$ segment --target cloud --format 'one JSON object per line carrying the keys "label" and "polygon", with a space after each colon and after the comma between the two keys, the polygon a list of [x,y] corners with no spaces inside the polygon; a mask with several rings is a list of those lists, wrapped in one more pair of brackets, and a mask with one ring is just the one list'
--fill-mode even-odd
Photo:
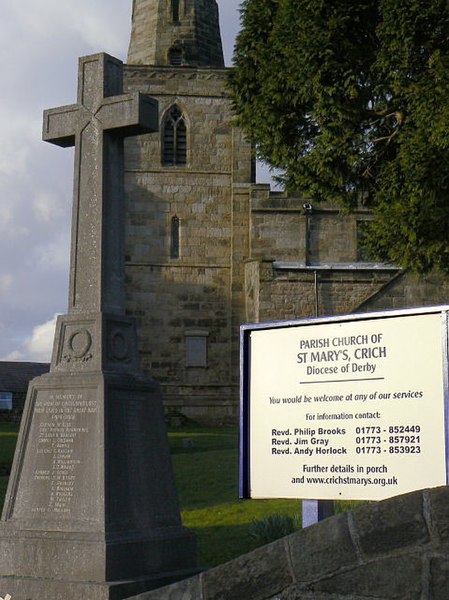
{"label": "cloud", "polygon": [[62,52],[75,41],[83,45],[94,47],[98,51],[104,44],[118,51],[127,37],[126,25],[130,24],[131,8],[131,0],[96,0],[95,4],[88,0],[79,0],[75,3],[70,0],[23,0],[19,2],[10,2],[4,8],[2,16],[3,27],[0,26],[4,46],[8,43],[13,44],[18,30],[24,40],[32,40],[39,43],[35,48],[35,53],[44,53],[48,47],[54,47],[59,41],[65,45],[61,47]]}
{"label": "cloud", "polygon": [[24,353],[17,350],[15,350],[0,359],[2,361],[14,362],[17,361],[24,361],[25,359],[25,355]]}
{"label": "cloud", "polygon": [[2,147],[0,153],[0,177],[10,179],[23,173],[29,156],[29,148],[28,144],[24,143],[27,139],[28,135],[20,135],[19,131],[23,126],[23,117],[20,125],[14,128],[14,123],[17,119],[17,115],[9,113],[3,115],[0,113],[0,122],[2,125]]}
{"label": "cloud", "polygon": [[56,313],[52,319],[38,326],[34,327],[31,337],[24,343],[25,353],[27,360],[41,362],[49,362],[51,357],[57,317]]}
{"label": "cloud", "polygon": [[65,216],[66,211],[61,201],[61,196],[52,191],[46,190],[42,190],[36,194],[33,203],[34,212],[38,220],[48,222]]}
{"label": "cloud", "polygon": [[7,273],[3,274],[0,274],[0,293],[4,293],[8,292],[11,288],[13,282],[13,278],[11,274]]}
{"label": "cloud", "polygon": [[[0,128],[3,134],[0,149],[0,332],[0,355],[13,360],[35,360],[44,355],[48,360],[52,339],[47,339],[47,349],[41,353],[45,331],[54,320],[47,321],[49,316],[66,308],[68,275],[70,222],[73,182],[73,149],[65,149],[41,142],[42,110],[76,102],[78,57],[104,51],[126,61],[131,23],[132,0],[44,0],[11,0],[3,3],[0,21],[0,57],[2,61],[2,90],[0,98]],[[240,0],[218,0],[222,26],[222,37],[228,65],[238,20],[237,10]]]}
{"label": "cloud", "polygon": [[69,264],[69,259],[70,247],[68,237],[65,232],[56,235],[53,240],[49,241],[37,247],[34,253],[37,262],[37,266],[43,271],[49,271],[47,270],[67,272]]}
{"label": "cloud", "polygon": [[30,338],[26,339],[20,348],[12,351],[5,355],[0,360],[5,361],[21,361],[44,362],[49,362],[51,357],[56,324],[58,314],[55,314],[53,318],[46,322],[34,327]]}
{"label": "cloud", "polygon": [[[12,206],[7,204],[4,198],[0,198],[0,233],[3,228],[7,228],[12,220],[13,213]],[[1,189],[1,183],[0,185],[0,191]]]}

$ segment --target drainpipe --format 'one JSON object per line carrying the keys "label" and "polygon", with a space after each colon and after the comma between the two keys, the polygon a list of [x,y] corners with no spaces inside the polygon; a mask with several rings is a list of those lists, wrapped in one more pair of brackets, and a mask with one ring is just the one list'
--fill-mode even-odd
{"label": "drainpipe", "polygon": [[310,221],[313,210],[312,204],[308,203],[304,203],[303,206],[305,217],[305,265],[308,266],[310,265]]}
{"label": "drainpipe", "polygon": [[[309,203],[304,203],[303,207],[305,215],[305,267],[310,266],[311,243],[310,239],[311,235],[311,218],[313,211],[313,206]],[[317,318],[318,314],[319,299],[318,296],[318,274],[316,270],[314,272],[314,287],[315,309],[315,315]]]}

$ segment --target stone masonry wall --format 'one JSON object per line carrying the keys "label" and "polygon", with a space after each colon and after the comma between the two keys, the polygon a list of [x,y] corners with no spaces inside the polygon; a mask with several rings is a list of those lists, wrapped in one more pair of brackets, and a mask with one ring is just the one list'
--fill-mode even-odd
{"label": "stone masonry wall", "polygon": [[277,258],[275,260],[291,260],[293,255],[298,262],[305,262],[305,237],[306,233],[305,218],[301,211],[269,211],[253,211],[252,220],[253,233],[252,240],[252,257],[263,259],[270,255]]}
{"label": "stone masonry wall", "polygon": [[[238,369],[231,368],[238,354],[238,324],[244,320],[243,276],[244,264],[242,260],[248,255],[248,183],[242,183],[250,174],[251,148],[232,125],[229,102],[224,93],[225,70],[159,67],[127,67],[127,90],[151,94],[159,103],[161,131],[127,141],[125,150],[127,215],[126,246],[127,312],[137,318],[142,364],[145,371],[161,383],[166,406],[197,420],[223,422],[237,418]],[[175,104],[183,112],[187,129],[187,165],[167,167],[162,164],[162,130],[166,112]],[[192,335],[204,336],[207,346],[207,364],[192,367],[187,360],[187,343]],[[172,219],[179,222],[179,256],[172,256]]]}
{"label": "stone masonry wall", "polygon": [[369,218],[369,212],[365,209],[361,208],[350,214],[341,214],[332,206],[322,203],[312,207],[310,212],[306,211],[307,200],[300,197],[290,197],[284,192],[270,192],[269,186],[259,185],[253,186],[251,198],[252,220],[252,257],[264,260],[289,261],[298,263],[317,264],[328,264],[355,263],[359,261],[358,235],[359,223]]}
{"label": "stone masonry wall", "polygon": [[349,263],[357,261],[357,213],[352,215],[341,215],[336,211],[313,212],[309,217],[310,241],[310,260],[313,264],[334,263]]}
{"label": "stone masonry wall", "polygon": [[139,64],[150,65],[169,65],[169,49],[176,48],[183,53],[181,64],[192,66],[215,66],[220,67],[224,65],[218,18],[218,8],[215,0],[179,0],[178,20],[173,22],[172,4],[170,0],[134,0],[131,38],[128,56],[128,63],[135,65]]}
{"label": "stone masonry wall", "polygon": [[364,312],[380,310],[387,310],[400,309],[404,307],[435,306],[449,303],[449,279],[440,274],[433,273],[423,276],[406,273],[399,277],[395,278],[391,283],[379,291],[360,306],[356,312]]}
{"label": "stone masonry wall", "polygon": [[260,299],[260,265],[258,261],[253,260],[251,261],[247,261],[245,265],[245,296],[246,308],[245,313],[246,319],[246,323],[254,323],[258,322],[260,311],[259,303]]}
{"label": "stone masonry wall", "polygon": [[447,600],[449,587],[449,487],[416,492],[363,506],[356,510],[337,515],[225,564],[205,572],[194,578],[157,590],[136,596],[128,600]]}
{"label": "stone masonry wall", "polygon": [[396,274],[395,270],[383,269],[368,269],[356,268],[348,270],[341,268],[314,271],[313,267],[309,268],[290,268],[280,269],[267,262],[261,268],[260,296],[259,305],[259,322],[280,320],[278,315],[282,314],[282,319],[289,319],[308,318],[318,316],[344,314],[354,312],[361,304],[389,283]]}

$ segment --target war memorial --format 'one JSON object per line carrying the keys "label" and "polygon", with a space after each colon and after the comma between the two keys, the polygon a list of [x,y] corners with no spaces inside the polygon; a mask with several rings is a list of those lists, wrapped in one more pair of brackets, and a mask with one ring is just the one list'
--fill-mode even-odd
{"label": "war memorial", "polygon": [[135,325],[124,313],[124,231],[123,138],[157,129],[157,103],[149,97],[122,93],[123,71],[121,62],[103,53],[79,59],[78,103],[44,112],[43,138],[64,147],[75,145],[75,171],[69,299],[69,313],[58,320],[50,373],[33,380],[28,392],[17,448],[0,527],[0,581],[16,599],[122,598],[195,572],[195,542],[193,536],[182,527],[170,463],[161,398],[157,384],[140,374]]}

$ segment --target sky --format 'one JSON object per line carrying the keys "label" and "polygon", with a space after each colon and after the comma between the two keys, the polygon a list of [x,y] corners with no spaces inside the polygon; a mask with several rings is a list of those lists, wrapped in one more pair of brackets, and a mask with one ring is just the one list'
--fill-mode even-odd
{"label": "sky", "polygon": [[[0,360],[49,361],[51,352],[56,314],[67,313],[68,280],[73,170],[73,149],[64,149],[41,141],[43,110],[76,102],[78,57],[104,51],[126,62],[131,24],[132,0],[4,0],[0,22],[0,56],[2,66],[0,108]],[[234,40],[239,27],[239,0],[218,0],[223,44],[226,64],[231,66]]]}

